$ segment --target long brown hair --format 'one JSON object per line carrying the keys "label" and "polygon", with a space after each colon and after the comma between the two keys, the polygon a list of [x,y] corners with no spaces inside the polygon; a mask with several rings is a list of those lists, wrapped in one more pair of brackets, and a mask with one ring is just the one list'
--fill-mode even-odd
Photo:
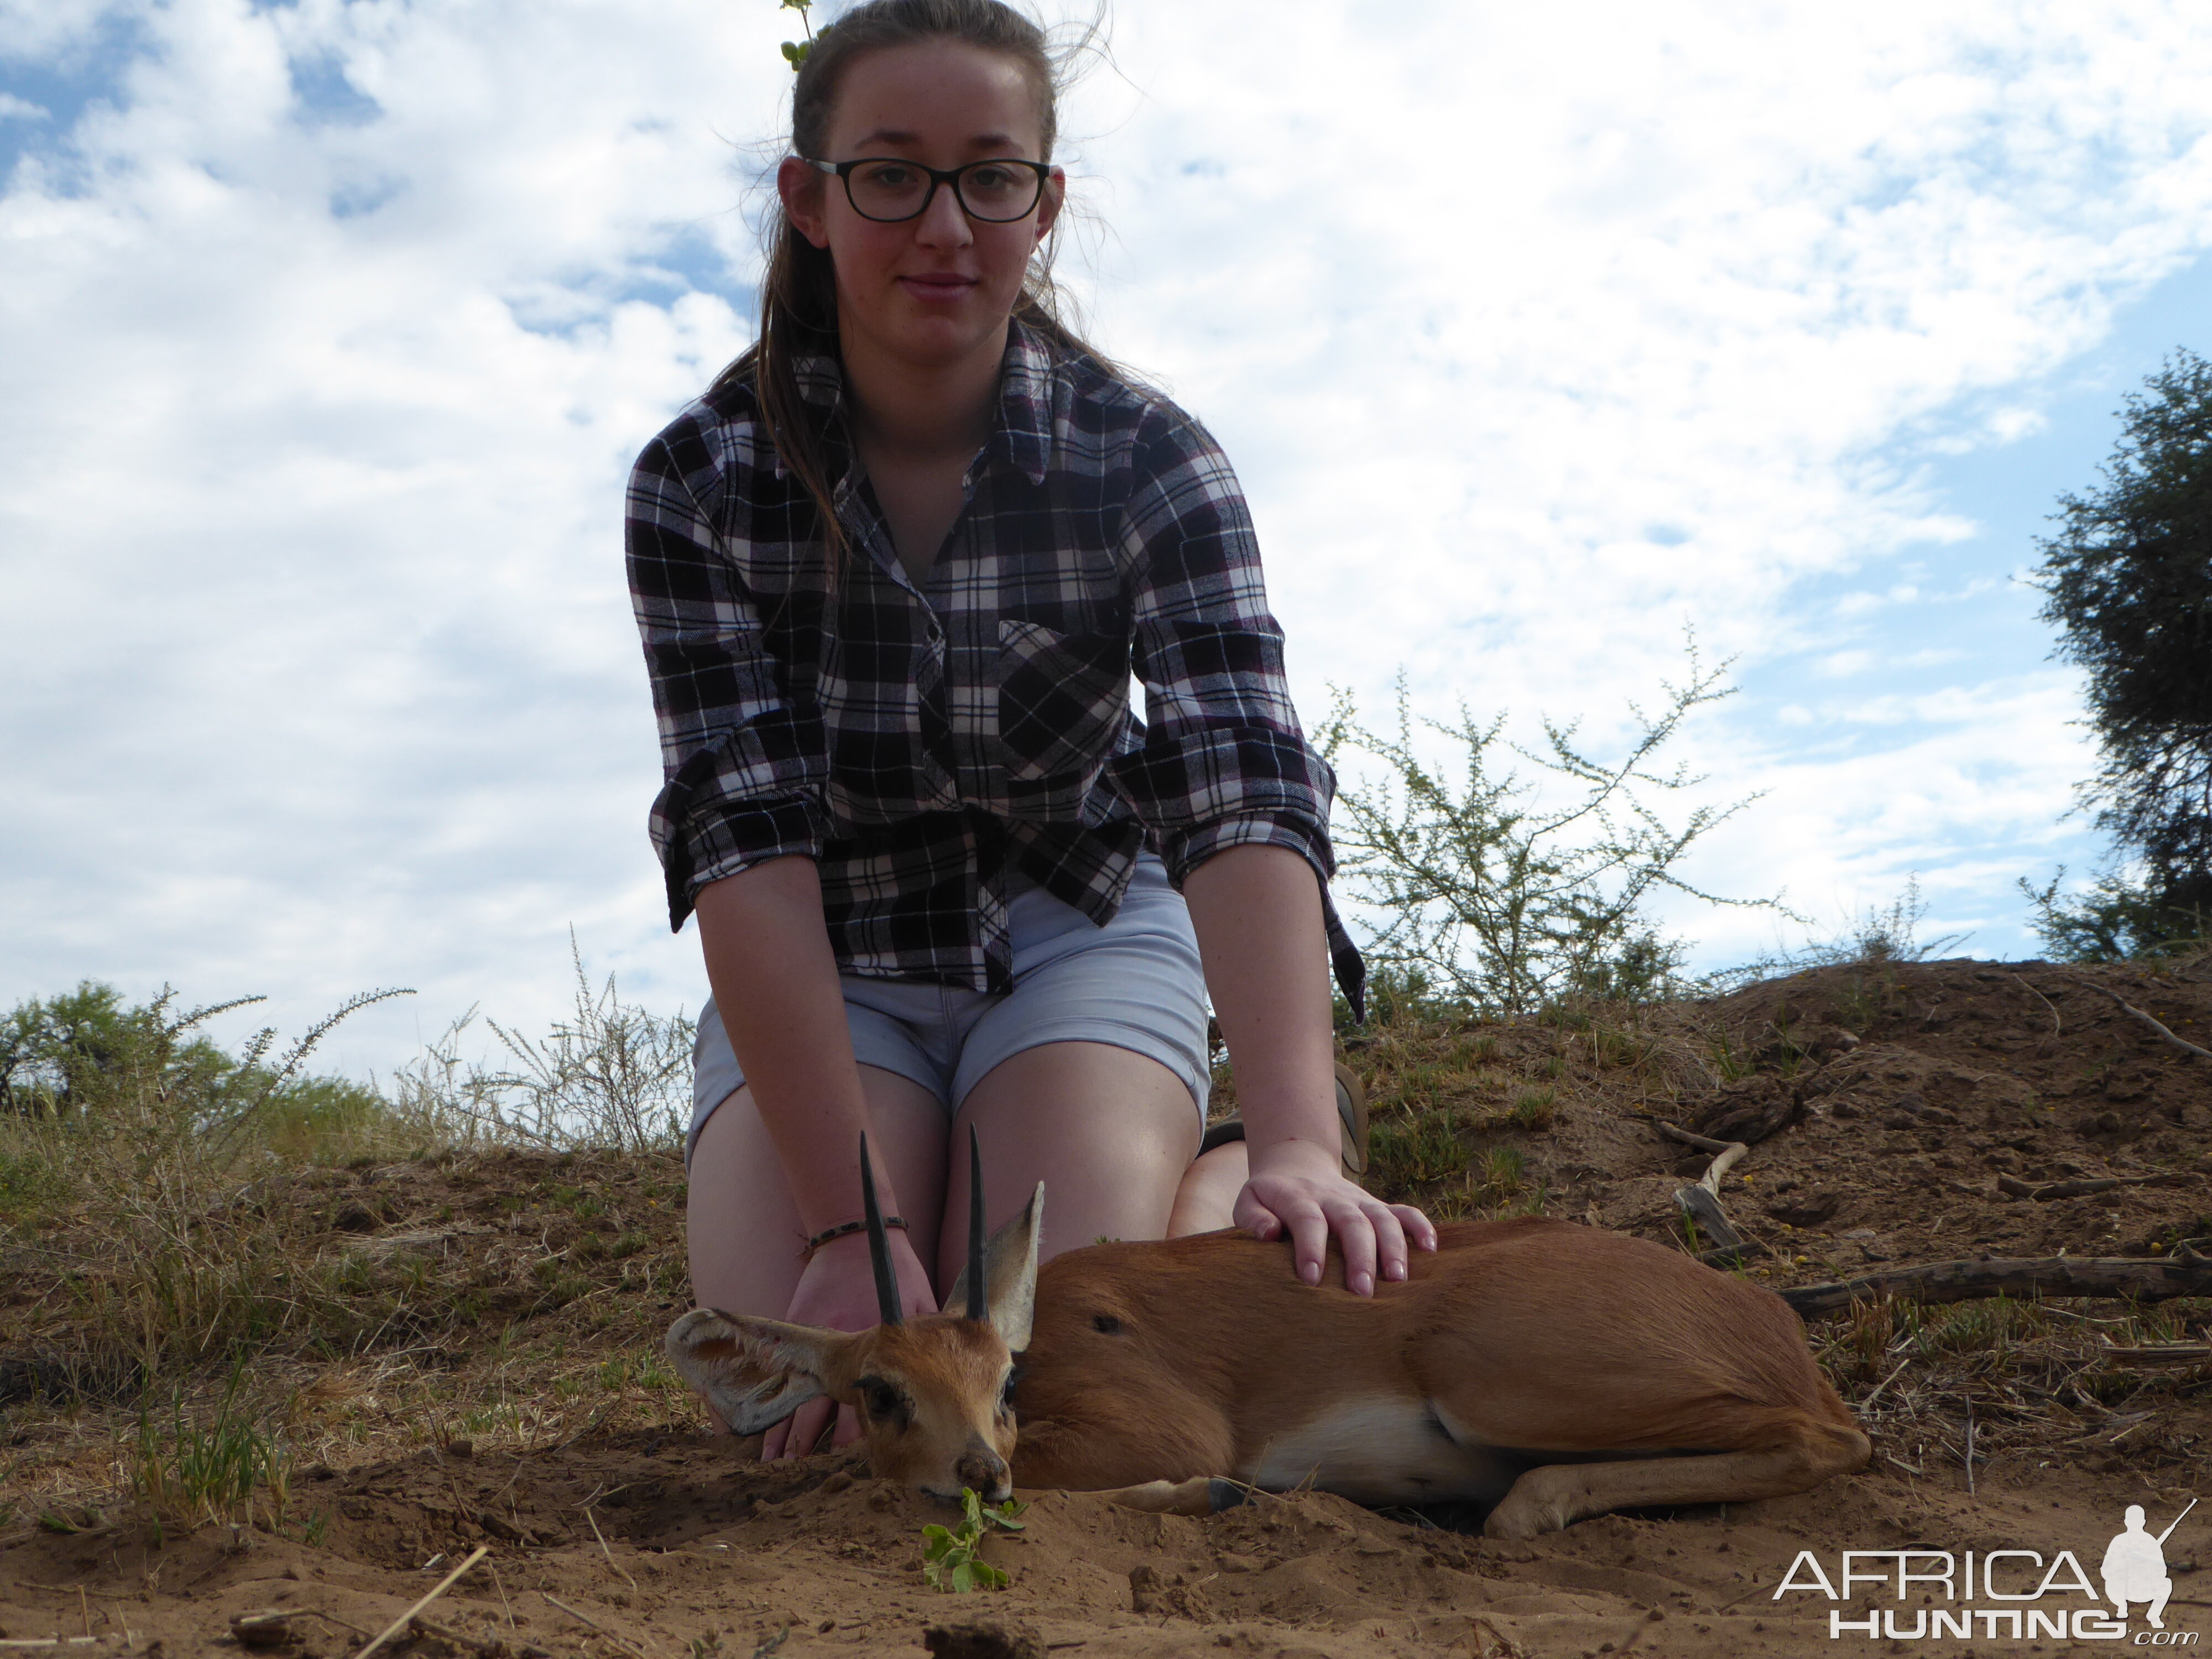
{"label": "long brown hair", "polygon": [[[717,378],[717,390],[738,381],[754,387],[763,427],[785,466],[796,476],[815,503],[827,577],[834,587],[845,550],[845,538],[835,514],[824,429],[802,398],[796,374],[797,358],[836,348],[836,302],[832,258],[799,234],[779,208],[770,241],[757,341]],[[1044,30],[1000,0],[866,0],[817,34],[794,78],[790,153],[807,159],[823,156],[842,76],[852,62],[872,51],[937,40],[953,40],[1003,55],[1020,67],[1037,99],[1042,161],[1050,162],[1057,131],[1057,97],[1061,78]],[[1062,319],[1066,307],[1050,273],[1056,231],[1033,257],[1012,314],[1057,349],[1087,355],[1117,371]]]}

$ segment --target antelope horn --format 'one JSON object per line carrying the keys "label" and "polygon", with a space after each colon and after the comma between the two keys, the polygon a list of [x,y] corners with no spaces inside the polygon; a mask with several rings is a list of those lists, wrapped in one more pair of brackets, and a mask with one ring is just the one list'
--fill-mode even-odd
{"label": "antelope horn", "polygon": [[968,1242],[966,1317],[970,1321],[988,1322],[989,1313],[984,1267],[985,1215],[980,1145],[975,1128],[970,1125],[971,1180],[969,1231]]}
{"label": "antelope horn", "polygon": [[860,1165],[865,1218],[882,1324],[894,1326],[902,1322],[900,1301],[896,1278],[890,1259],[887,1236],[877,1197],[866,1137],[864,1133],[860,1141]]}

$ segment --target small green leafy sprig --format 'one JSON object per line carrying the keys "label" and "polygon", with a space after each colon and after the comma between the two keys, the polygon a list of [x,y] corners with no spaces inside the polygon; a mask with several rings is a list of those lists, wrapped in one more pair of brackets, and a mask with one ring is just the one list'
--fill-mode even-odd
{"label": "small green leafy sprig", "polygon": [[929,1586],[950,1593],[963,1593],[977,1588],[1003,1589],[1011,1582],[1007,1572],[981,1559],[977,1552],[993,1528],[1019,1532],[1026,1524],[1016,1518],[1027,1506],[1009,1499],[999,1506],[986,1506],[973,1488],[963,1488],[963,1520],[957,1529],[931,1523],[922,1528],[925,1541],[924,1577]]}
{"label": "small green leafy sprig", "polygon": [[779,9],[790,9],[799,12],[808,39],[800,42],[785,41],[781,46],[781,53],[795,75],[801,68],[816,38],[809,14],[812,0],[779,0]]}

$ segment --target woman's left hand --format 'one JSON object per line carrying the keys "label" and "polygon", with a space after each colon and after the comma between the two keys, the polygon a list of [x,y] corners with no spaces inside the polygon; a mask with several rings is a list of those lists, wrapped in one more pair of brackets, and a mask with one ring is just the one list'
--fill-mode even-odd
{"label": "woman's left hand", "polygon": [[1343,1254],[1346,1287],[1354,1294],[1372,1295],[1376,1282],[1407,1279],[1410,1249],[1436,1250],[1436,1228],[1420,1211],[1410,1206],[1386,1204],[1345,1177],[1337,1149],[1289,1139],[1269,1146],[1248,1146],[1249,1177],[1234,1203],[1235,1224],[1265,1241],[1288,1232],[1292,1243],[1295,1269],[1304,1284],[1319,1285],[1331,1235],[1334,1236]]}

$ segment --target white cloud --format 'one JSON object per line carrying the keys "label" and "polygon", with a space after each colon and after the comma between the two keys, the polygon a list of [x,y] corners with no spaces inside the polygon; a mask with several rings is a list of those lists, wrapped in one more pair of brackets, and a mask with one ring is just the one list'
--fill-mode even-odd
{"label": "white cloud", "polygon": [[[473,1000],[543,1009],[571,921],[601,957],[635,956],[666,974],[677,949],[652,950],[656,895],[641,823],[657,772],[649,713],[620,580],[622,475],[641,438],[742,345],[744,326],[724,298],[669,284],[655,264],[686,237],[719,260],[741,257],[729,155],[703,118],[745,86],[722,64],[635,41],[623,62],[619,7],[568,33],[483,11],[191,5],[148,15],[155,46],[129,67],[127,96],[82,118],[71,152],[29,156],[0,210],[12,276],[0,302],[8,373],[9,719],[36,757],[7,819],[13,994],[66,984],[81,972],[145,984],[173,976],[196,995],[275,988],[288,1024],[370,981],[420,984],[434,1025]],[[366,126],[303,122],[288,70],[306,53],[334,55],[384,112]],[[727,14],[703,4],[675,19],[695,41],[715,43]],[[374,212],[340,213],[332,198],[372,177],[389,191]],[[782,88],[764,69],[751,94],[763,111]],[[693,118],[669,119],[656,94],[678,97]],[[411,1012],[364,1017],[411,1030]]]}
{"label": "white cloud", "polygon": [[[565,928],[660,1002],[697,999],[691,943],[665,939],[641,817],[657,781],[648,709],[618,571],[620,480],[630,454],[744,339],[742,143],[769,134],[788,83],[769,0],[578,3],[0,0],[0,65],[100,82],[79,114],[7,127],[26,149],[0,199],[0,559],[6,562],[0,713],[18,746],[0,830],[1,999],[52,991],[87,974],[204,998],[269,988],[290,1028],[369,983],[422,985],[420,1012],[373,1015],[341,1058],[390,1057],[469,1002],[529,1020],[562,995]],[[1123,0],[1116,59],[1079,94],[1079,189],[1106,228],[1086,288],[1103,344],[1162,377],[1224,438],[1250,489],[1310,719],[1334,680],[1376,702],[1401,663],[1423,698],[1584,715],[1601,738],[1674,666],[1684,621],[1746,672],[1822,655],[1874,672],[1902,658],[1874,630],[1954,584],[1864,569],[1908,550],[1940,556],[1967,528],[1923,494],[1916,456],[1948,435],[1984,444],[2033,429],[2040,377],[2099,337],[2119,307],[2212,237],[2212,23],[2139,6],[1400,8]],[[1716,791],[1751,777],[1774,790],[1715,850],[1741,890],[1891,896],[1902,871],[1990,915],[2017,856],[2047,853],[2083,758],[2069,680],[2027,672],[1940,701],[1746,703],[1690,740]],[[1851,598],[1806,600],[1806,579],[1857,571]]]}
{"label": "white cloud", "polygon": [[[1233,449],[1305,557],[1279,583],[1364,680],[1401,656],[1408,615],[1510,634],[1477,663],[1436,660],[1431,675],[1504,689],[1622,659],[1616,631],[1527,625],[1558,592],[1614,596],[1625,610],[1669,617],[1630,648],[1646,665],[1670,651],[1673,612],[1740,623],[1716,642],[1757,652],[1782,586],[1797,574],[1960,532],[1859,470],[1875,446],[1972,389],[2012,381],[2092,338],[2116,300],[2203,246],[2212,153],[2185,101],[2155,119],[2131,102],[2134,74],[2190,100],[2212,88],[2178,70],[2191,27],[2170,14],[2163,43],[2094,10],[1874,7],[1836,15],[1720,6],[1526,9],[1483,23],[1447,7],[1393,13],[1387,28],[1348,7],[1311,15],[1311,27],[1261,29],[1246,7],[1131,10],[1117,49],[1128,76],[1151,93],[1104,149],[1124,245],[1101,303],[1136,362],[1164,362],[1198,407],[1238,430]],[[1680,553],[1654,556],[1639,528],[1655,520],[1701,527]],[[1176,173],[1182,156],[1215,161],[1220,179]]]}
{"label": "white cloud", "polygon": [[[1752,896],[1786,890],[1790,903],[1828,932],[1897,898],[1915,876],[1931,907],[1928,933],[1972,931],[1978,953],[2020,922],[2016,877],[2042,875],[2064,857],[2077,827],[2060,820],[2075,781],[2093,769],[2093,755],[2070,721],[2080,704],[2074,676],[2044,671],[1971,689],[1819,711],[1784,744],[1739,744],[1713,786],[1727,799],[1764,789],[1758,805],[1716,834],[1708,861],[1733,878],[1732,892]],[[1747,958],[1777,942],[1771,925],[1745,913],[1699,915],[1685,908],[1675,914],[1704,938],[1713,962]]]}

